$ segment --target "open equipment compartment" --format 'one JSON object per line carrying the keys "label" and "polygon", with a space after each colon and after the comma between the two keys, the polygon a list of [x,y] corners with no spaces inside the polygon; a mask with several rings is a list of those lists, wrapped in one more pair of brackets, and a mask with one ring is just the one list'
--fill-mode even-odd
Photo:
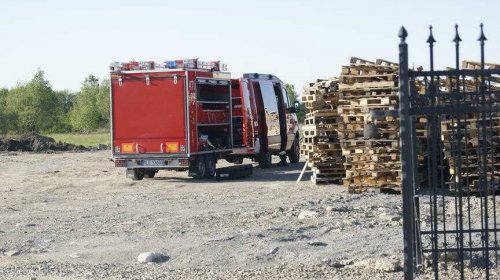
{"label": "open equipment compartment", "polygon": [[231,108],[232,104],[231,93],[231,84],[229,80],[206,78],[196,78],[196,112],[198,143],[198,152],[232,149],[233,145],[232,140],[232,115]]}
{"label": "open equipment compartment", "polygon": [[231,104],[232,112],[232,123],[233,143],[233,147],[237,148],[240,147],[244,147],[243,136],[244,138],[243,119],[243,109],[242,98],[240,88],[240,83],[232,83],[231,88],[231,94],[232,106]]}

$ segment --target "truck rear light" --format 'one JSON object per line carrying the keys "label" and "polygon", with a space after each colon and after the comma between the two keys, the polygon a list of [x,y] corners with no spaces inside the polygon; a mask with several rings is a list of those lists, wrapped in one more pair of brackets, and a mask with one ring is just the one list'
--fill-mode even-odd
{"label": "truck rear light", "polygon": [[115,167],[126,167],[127,165],[127,164],[126,160],[115,160]]}
{"label": "truck rear light", "polygon": [[186,149],[185,145],[180,145],[180,150],[181,152],[185,152],[186,150]]}
{"label": "truck rear light", "polygon": [[174,153],[179,151],[179,144],[176,142],[166,142],[165,145],[166,149],[164,150],[167,152],[174,152]]}
{"label": "truck rear light", "polygon": [[119,146],[115,146],[114,148],[114,152],[116,153],[120,153],[120,149],[121,150]]}
{"label": "truck rear light", "polygon": [[188,166],[189,164],[189,160],[187,159],[180,159],[179,161],[179,165],[182,166]]}
{"label": "truck rear light", "polygon": [[123,153],[130,153],[134,151],[134,147],[133,143],[125,143],[121,145],[121,150],[122,148]]}

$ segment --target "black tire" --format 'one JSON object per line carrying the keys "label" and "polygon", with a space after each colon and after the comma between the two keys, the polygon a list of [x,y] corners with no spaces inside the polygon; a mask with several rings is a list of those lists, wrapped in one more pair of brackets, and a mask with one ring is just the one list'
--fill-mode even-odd
{"label": "black tire", "polygon": [[210,179],[214,177],[216,172],[216,160],[214,156],[210,156],[205,159],[206,164],[206,172],[205,177]]}
{"label": "black tire", "polygon": [[157,173],[157,170],[153,169],[145,169],[143,173],[144,173],[144,178],[154,178],[156,173]]}
{"label": "black tire", "polygon": [[271,167],[272,163],[272,154],[268,151],[265,152],[260,155],[259,154],[258,161],[259,167],[264,169],[269,168]]}
{"label": "black tire", "polygon": [[237,164],[242,164],[244,159],[242,158],[244,157],[230,157],[232,158],[227,158],[226,161],[230,163]]}
{"label": "black tire", "polygon": [[253,171],[253,165],[251,164],[243,164],[245,165],[231,166],[219,168],[217,169],[216,180],[230,180],[243,178],[251,175]]}
{"label": "black tire", "polygon": [[143,179],[145,174],[144,175],[144,171],[145,170],[141,169],[135,168],[137,169],[133,169],[133,175],[132,180],[137,181],[138,181]]}
{"label": "black tire", "polygon": [[206,161],[204,156],[199,156],[194,163],[193,170],[194,171],[192,176],[196,179],[200,179],[205,177],[207,172],[205,171],[207,171],[206,167],[207,167]]}
{"label": "black tire", "polygon": [[300,152],[299,139],[297,138],[296,137],[289,152],[288,150],[288,158],[290,162],[291,163],[295,163],[299,162],[300,158]]}

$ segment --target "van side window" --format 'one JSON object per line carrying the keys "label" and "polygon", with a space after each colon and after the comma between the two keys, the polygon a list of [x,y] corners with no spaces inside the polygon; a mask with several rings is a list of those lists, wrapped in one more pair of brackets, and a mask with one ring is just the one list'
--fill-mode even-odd
{"label": "van side window", "polygon": [[281,89],[283,97],[284,103],[285,103],[285,107],[288,108],[290,107],[290,102],[288,96],[288,94],[285,88],[285,87],[282,86]]}
{"label": "van side window", "polygon": [[272,83],[268,82],[260,81],[260,88],[262,93],[262,97],[264,104],[264,106],[266,113],[277,116],[278,112],[278,104]]}

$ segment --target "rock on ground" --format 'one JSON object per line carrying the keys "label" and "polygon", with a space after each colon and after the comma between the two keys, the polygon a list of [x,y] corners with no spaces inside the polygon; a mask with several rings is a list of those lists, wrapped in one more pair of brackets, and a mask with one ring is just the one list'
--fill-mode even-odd
{"label": "rock on ground", "polygon": [[143,252],[145,253],[141,253],[137,258],[138,262],[141,263],[157,263],[164,262],[168,260],[168,257],[165,255],[161,253],[149,252]]}
{"label": "rock on ground", "polygon": [[300,213],[299,212],[298,219],[299,219],[314,218],[318,216],[319,214],[320,213],[310,210],[305,210]]}
{"label": "rock on ground", "polygon": [[352,264],[356,267],[360,268],[386,272],[396,272],[401,270],[401,261],[397,258],[393,256],[394,257],[381,257],[364,259]]}
{"label": "rock on ground", "polygon": [[10,250],[12,251],[7,251],[3,254],[6,256],[10,256],[8,257],[19,255],[20,253],[20,251],[18,250]]}

